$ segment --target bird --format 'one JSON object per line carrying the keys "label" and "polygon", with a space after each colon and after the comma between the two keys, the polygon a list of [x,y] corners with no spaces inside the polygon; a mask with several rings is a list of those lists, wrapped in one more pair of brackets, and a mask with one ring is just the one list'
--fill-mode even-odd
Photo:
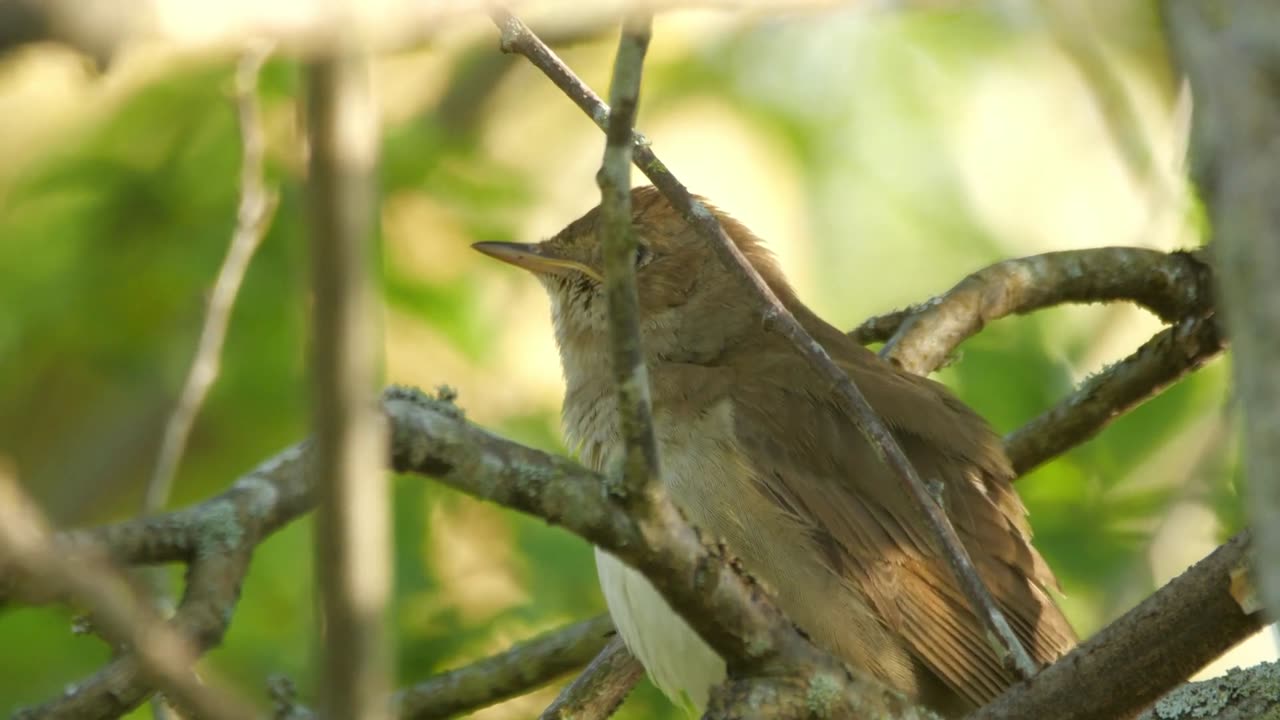
{"label": "bird", "polygon": [[[631,190],[641,351],[648,373],[661,483],[690,523],[722,544],[772,595],[785,615],[823,650],[945,717],[958,717],[990,701],[1018,679],[1005,668],[906,491],[837,403],[830,387],[790,341],[764,324],[765,300],[729,271],[713,248],[653,186]],[[1014,473],[998,436],[984,419],[941,384],[888,363],[804,306],[762,240],[734,218],[699,197],[783,305],[861,390],[923,479],[941,483],[941,503],[980,575],[1023,646],[1038,664],[1048,664],[1074,647],[1078,638],[1054,599],[1059,583],[1032,541],[1025,507],[1013,487]],[[562,419],[566,443],[594,471],[607,472],[624,452],[609,354],[609,336],[597,206],[541,243],[482,242],[475,250],[533,273],[546,289],[565,383]],[[616,629],[659,690],[691,711],[705,709],[711,688],[725,678],[725,663],[664,600],[645,577],[605,550],[595,548],[598,579]]]}

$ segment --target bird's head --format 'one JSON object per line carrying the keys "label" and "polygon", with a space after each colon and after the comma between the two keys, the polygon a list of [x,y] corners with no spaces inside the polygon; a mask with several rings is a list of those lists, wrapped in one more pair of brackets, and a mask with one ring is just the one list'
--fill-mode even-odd
{"label": "bird's head", "polygon": [[[708,363],[760,324],[759,306],[747,289],[726,269],[713,247],[694,230],[654,187],[632,189],[632,224],[637,242],[635,261],[642,345],[648,362]],[[596,207],[541,244],[486,242],[473,245],[476,250],[534,273],[550,295],[556,336],[567,375],[582,364],[607,372],[608,322],[603,280],[603,255],[599,235],[600,212]],[[751,231],[719,210],[712,210],[726,232],[777,293],[791,298],[791,292],[770,253]]]}

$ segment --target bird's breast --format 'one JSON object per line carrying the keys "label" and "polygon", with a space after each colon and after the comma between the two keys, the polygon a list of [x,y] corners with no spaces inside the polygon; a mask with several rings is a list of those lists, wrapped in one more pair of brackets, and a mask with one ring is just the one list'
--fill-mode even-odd
{"label": "bird's breast", "polygon": [[[732,402],[726,397],[713,404],[692,410],[655,404],[653,416],[661,466],[661,477],[670,498],[705,537],[722,542],[750,573],[773,592],[783,610],[814,638],[822,638],[827,649],[850,660],[866,658],[863,666],[879,675],[905,680],[909,662],[846,579],[836,574],[815,545],[811,529],[781,510],[762,485],[762,469],[754,466],[737,442]],[[619,633],[661,690],[678,703],[686,700],[704,708],[709,687],[723,677],[724,663],[664,601],[647,579],[604,551],[597,550],[597,564],[602,590]],[[593,402],[565,402],[566,432],[577,445],[584,461],[599,471],[606,471],[623,451],[612,397],[595,397]]]}
{"label": "bird's breast", "polygon": [[[664,486],[671,500],[681,508],[687,520],[712,537],[726,541],[743,558],[765,556],[776,543],[768,542],[770,526],[783,517],[778,508],[761,493],[756,476],[737,444],[731,401],[726,398],[706,407],[674,409],[655,403],[653,418]],[[585,464],[599,472],[608,472],[621,456],[623,448],[613,394],[584,391],[568,394],[563,414],[566,436]]]}

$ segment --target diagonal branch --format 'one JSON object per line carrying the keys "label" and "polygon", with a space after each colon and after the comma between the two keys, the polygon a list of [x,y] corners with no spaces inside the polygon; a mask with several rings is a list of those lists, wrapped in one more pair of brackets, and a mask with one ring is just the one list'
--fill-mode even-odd
{"label": "diagonal branch", "polygon": [[631,225],[630,171],[632,150],[631,135],[638,104],[643,63],[651,32],[651,16],[630,17],[625,23],[617,52],[611,89],[611,100],[618,110],[609,117],[604,157],[597,178],[601,193],[601,220],[599,232],[603,255],[604,285],[608,312],[610,352],[624,451],[619,493],[641,501],[658,488],[659,458],[653,426],[649,379],[640,344],[639,303],[635,278],[637,245]]}
{"label": "diagonal branch", "polygon": [[1150,704],[1236,644],[1261,629],[1267,621],[1260,612],[1246,612],[1231,592],[1233,573],[1246,566],[1250,543],[1249,533],[1241,533],[1032,679],[1008,690],[1004,695],[969,716],[967,720],[1016,720],[1051,717],[1057,720],[1088,720],[1130,717]]}
{"label": "diagonal branch", "polygon": [[1024,475],[1043,463],[1092,438],[1113,420],[1136,407],[1223,352],[1227,345],[1215,314],[1200,318],[1189,318],[1167,328],[1150,339],[1133,354],[1087,380],[1075,391],[1047,411],[1006,436],[1005,448],[1018,476]]}
{"label": "diagonal branch", "polygon": [[576,679],[559,694],[556,699],[541,715],[539,720],[602,720],[612,715],[643,676],[644,670],[640,663],[631,654],[620,637],[615,636]]}
{"label": "diagonal branch", "polygon": [[503,652],[470,665],[440,674],[393,694],[391,704],[395,716],[407,720],[436,720],[475,710],[522,694],[581,667],[608,643],[614,627],[608,615],[603,615],[553,630],[518,644]]}
{"label": "diagonal branch", "polygon": [[[653,494],[660,491],[660,461],[653,425],[648,373],[640,343],[639,304],[636,282],[637,242],[631,224],[631,192],[632,134],[638,105],[643,65],[651,34],[652,15],[629,16],[624,23],[616,57],[611,88],[611,103],[618,109],[608,120],[604,158],[596,179],[601,191],[600,243],[603,250],[604,281],[609,323],[610,352],[624,452],[620,478],[615,479],[614,492],[634,502],[649,503]],[[617,637],[568,690],[565,707],[576,698],[589,697],[588,702],[609,705],[602,715],[607,717],[639,678],[638,664]],[[602,686],[592,682],[595,677],[603,677]],[[631,672],[622,672],[623,662]]]}
{"label": "diagonal branch", "polygon": [[[730,273],[760,298],[766,308],[761,319],[766,327],[791,341],[797,351],[833,389],[835,401],[866,438],[871,447],[897,477],[916,510],[933,530],[933,535],[967,599],[1005,664],[1021,678],[1032,677],[1037,669],[983,583],[942,507],[929,491],[894,438],[854,382],[833,361],[822,346],[812,339],[784,306],[721,227],[713,214],[682,185],[656,156],[647,143],[635,143],[633,160],[671,204],[716,252]],[[610,109],[519,20],[504,10],[495,9],[492,14],[502,33],[502,49],[525,55],[559,86],[572,98],[591,119],[607,128]]]}

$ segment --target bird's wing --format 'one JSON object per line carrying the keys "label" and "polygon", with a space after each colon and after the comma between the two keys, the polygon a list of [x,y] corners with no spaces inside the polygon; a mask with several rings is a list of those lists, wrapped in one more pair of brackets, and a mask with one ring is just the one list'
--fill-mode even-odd
{"label": "bird's wing", "polygon": [[[873,453],[857,428],[836,408],[826,384],[801,382],[814,376],[793,349],[782,345],[756,349],[751,381],[741,378],[732,389],[738,444],[770,494],[809,521],[819,547],[837,546],[842,552],[834,568],[864,592],[885,623],[904,638],[914,655],[948,686],[977,706],[991,700],[1013,681],[986,638],[985,633],[898,480]],[[1073,631],[1046,591],[1057,583],[1041,556],[1031,545],[1024,509],[1012,486],[1012,473],[997,438],[984,421],[937,383],[894,369],[833,329],[833,333],[814,333],[836,361],[851,375],[896,436],[924,480],[942,482],[945,509],[981,575],[1027,650],[1040,662],[1050,662],[1076,643]]]}

